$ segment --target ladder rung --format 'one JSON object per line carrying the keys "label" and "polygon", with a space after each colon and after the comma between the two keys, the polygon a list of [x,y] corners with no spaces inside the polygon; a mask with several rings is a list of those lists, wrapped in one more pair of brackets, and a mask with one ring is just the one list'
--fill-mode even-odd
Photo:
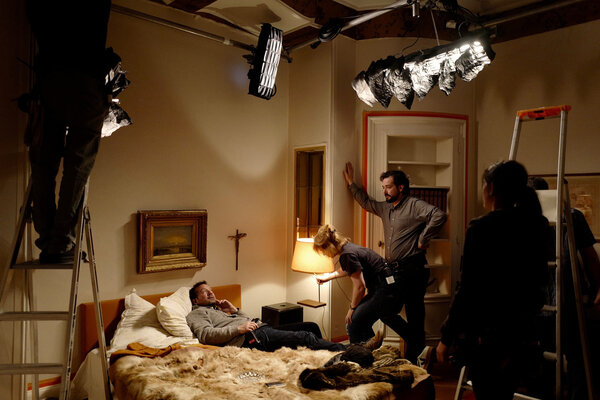
{"label": "ladder rung", "polygon": [[556,361],[557,359],[556,353],[552,352],[543,352],[543,357],[545,360]]}
{"label": "ladder rung", "polygon": [[49,321],[58,320],[65,320],[65,321],[69,319],[69,312],[51,311],[31,311],[29,312],[4,312],[0,313],[0,321],[16,321],[39,320]]}
{"label": "ladder rung", "polygon": [[63,264],[40,264],[38,259],[33,261],[29,261],[24,263],[15,264],[10,267],[16,269],[38,269],[42,270],[65,269],[73,269],[73,263]]}
{"label": "ladder rung", "polygon": [[556,313],[557,311],[557,307],[555,306],[549,305],[545,305],[542,307],[542,311],[552,312]]}
{"label": "ladder rung", "polygon": [[0,364],[0,375],[14,375],[37,374],[41,374],[62,373],[64,368],[64,364],[50,363],[27,363],[23,364]]}
{"label": "ladder rung", "polygon": [[556,268],[557,266],[557,262],[555,261],[548,261],[548,267],[551,268]]}

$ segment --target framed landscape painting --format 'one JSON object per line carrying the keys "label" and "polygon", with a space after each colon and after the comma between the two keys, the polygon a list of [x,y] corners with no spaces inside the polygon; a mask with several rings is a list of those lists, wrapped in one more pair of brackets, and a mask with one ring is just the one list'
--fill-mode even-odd
{"label": "framed landscape painting", "polygon": [[138,273],[158,272],[170,270],[203,267],[206,262],[207,210],[165,210],[161,211],[138,211]]}

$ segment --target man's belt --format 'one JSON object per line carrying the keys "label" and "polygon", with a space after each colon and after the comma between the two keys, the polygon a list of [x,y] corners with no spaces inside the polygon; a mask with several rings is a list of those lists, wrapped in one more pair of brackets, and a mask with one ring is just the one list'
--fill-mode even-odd
{"label": "man's belt", "polygon": [[381,280],[384,285],[391,285],[397,283],[408,274],[422,269],[426,262],[425,253],[418,253],[400,260],[389,262],[385,262],[382,271]]}

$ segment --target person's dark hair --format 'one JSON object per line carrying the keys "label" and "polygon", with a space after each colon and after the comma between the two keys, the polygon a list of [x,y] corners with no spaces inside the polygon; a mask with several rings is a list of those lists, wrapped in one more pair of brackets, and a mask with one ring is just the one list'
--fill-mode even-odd
{"label": "person's dark hair", "polygon": [[509,208],[516,207],[526,212],[538,215],[542,215],[542,209],[537,195],[532,187],[528,185],[528,175],[524,166],[516,161],[510,160],[493,164],[486,169],[483,175],[483,179],[488,186],[492,190],[491,194],[496,200],[498,204],[501,208]]}
{"label": "person's dark hair", "polygon": [[189,296],[191,301],[193,302],[194,299],[197,298],[196,288],[207,283],[204,279],[203,281],[200,281],[195,284],[194,285],[189,291]]}
{"label": "person's dark hair", "polygon": [[383,172],[380,176],[380,181],[382,181],[386,178],[393,177],[394,185],[397,186],[404,185],[402,192],[403,194],[408,195],[410,192],[409,184],[409,180],[407,176],[403,171],[399,170],[390,170]]}
{"label": "person's dark hair", "polygon": [[529,177],[528,181],[528,185],[535,189],[536,190],[548,190],[549,186],[547,182],[544,178],[536,176],[532,177]]}

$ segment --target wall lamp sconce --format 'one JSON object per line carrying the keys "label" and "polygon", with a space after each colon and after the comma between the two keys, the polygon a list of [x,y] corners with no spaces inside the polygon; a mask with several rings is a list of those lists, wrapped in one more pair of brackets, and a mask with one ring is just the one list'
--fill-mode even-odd
{"label": "wall lamp sconce", "polygon": [[445,94],[449,95],[455,86],[456,74],[467,83],[475,78],[482,69],[494,59],[495,55],[489,43],[489,36],[485,31],[475,34],[466,36],[454,42],[415,52],[405,56],[396,57],[392,56],[372,62],[368,69],[360,72],[352,82],[352,86],[361,100],[370,106],[378,102],[386,108],[390,105],[391,98],[395,97],[410,110],[416,93],[421,101],[436,83]]}

